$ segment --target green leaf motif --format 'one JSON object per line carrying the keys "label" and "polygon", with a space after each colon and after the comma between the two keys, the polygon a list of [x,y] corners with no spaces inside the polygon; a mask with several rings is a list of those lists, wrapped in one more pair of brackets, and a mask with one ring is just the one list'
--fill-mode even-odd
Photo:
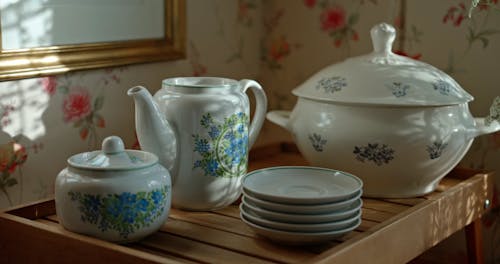
{"label": "green leaf motif", "polygon": [[5,185],[6,187],[10,187],[15,185],[19,182],[14,178],[10,178],[6,180]]}
{"label": "green leaf motif", "polygon": [[360,17],[359,13],[354,13],[350,15],[348,19],[348,24],[352,26],[353,25],[357,23],[359,19],[359,15]]}
{"label": "green leaf motif", "polygon": [[102,96],[98,96],[94,101],[94,111],[98,111],[103,108],[104,102],[104,97]]}

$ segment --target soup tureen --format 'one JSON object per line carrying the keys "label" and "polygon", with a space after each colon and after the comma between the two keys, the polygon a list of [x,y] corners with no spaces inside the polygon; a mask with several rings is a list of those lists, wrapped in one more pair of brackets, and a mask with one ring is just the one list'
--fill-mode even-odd
{"label": "soup tureen", "polygon": [[267,119],[291,131],[302,155],[313,165],[347,171],[360,177],[364,183],[364,196],[373,197],[410,197],[422,195],[433,191],[440,179],[446,175],[464,156],[476,136],[500,130],[498,119],[486,123],[484,118],[473,118],[468,109],[468,103],[474,98],[465,91],[447,74],[425,63],[394,54],[391,49],[395,36],[395,28],[385,23],[375,26],[371,31],[374,50],[371,54],[348,59],[342,63],[331,65],[317,73],[292,92],[299,98],[292,112],[284,111],[273,111],[268,113]]}

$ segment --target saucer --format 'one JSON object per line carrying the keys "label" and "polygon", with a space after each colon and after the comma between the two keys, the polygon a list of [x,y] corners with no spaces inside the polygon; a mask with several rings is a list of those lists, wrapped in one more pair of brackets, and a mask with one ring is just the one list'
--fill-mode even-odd
{"label": "saucer", "polygon": [[316,204],[337,202],[351,198],[361,191],[362,187],[362,181],[355,176],[341,171],[330,169],[316,167],[298,166],[285,166],[281,167],[274,167],[257,170],[249,173],[243,178],[242,183],[243,189],[250,195],[260,199],[279,203],[298,204]]}
{"label": "saucer", "polygon": [[308,223],[321,223],[344,220],[353,217],[358,214],[361,208],[362,204],[362,200],[358,199],[351,204],[346,210],[338,211],[333,211],[329,213],[319,214],[307,214],[285,213],[268,210],[260,207],[251,201],[245,194],[242,198],[242,202],[247,208],[244,210],[251,212],[260,217],[268,220],[291,223],[297,223],[301,224]]}
{"label": "saucer", "polygon": [[289,204],[277,203],[259,199],[247,193],[246,190],[243,190],[243,197],[260,208],[278,212],[293,214],[325,214],[330,213],[350,210],[353,205],[359,200],[362,194],[359,190],[352,198],[338,202],[333,203],[317,204],[303,205],[305,204]]}
{"label": "saucer", "polygon": [[294,232],[278,230],[271,228],[265,227],[257,224],[246,218],[240,212],[240,216],[243,222],[247,224],[255,233],[268,239],[279,243],[291,245],[314,244],[329,241],[341,237],[346,234],[354,230],[361,224],[361,218],[356,219],[355,223],[348,227],[343,229],[339,230],[324,232]]}
{"label": "saucer", "polygon": [[289,223],[269,220],[258,216],[250,210],[247,210],[247,208],[243,202],[240,206],[240,213],[249,220],[256,224],[266,227],[278,230],[286,231],[299,232],[326,232],[344,229],[355,223],[357,219],[361,218],[361,210],[354,217],[343,220],[323,223],[307,223],[303,224]]}

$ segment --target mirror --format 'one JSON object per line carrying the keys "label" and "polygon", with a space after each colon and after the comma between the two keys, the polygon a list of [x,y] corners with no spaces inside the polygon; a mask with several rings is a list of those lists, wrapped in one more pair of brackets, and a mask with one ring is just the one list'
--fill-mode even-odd
{"label": "mirror", "polygon": [[58,74],[70,71],[108,67],[139,63],[179,59],[185,57],[185,0],[21,0],[1,0],[0,8],[0,81]]}

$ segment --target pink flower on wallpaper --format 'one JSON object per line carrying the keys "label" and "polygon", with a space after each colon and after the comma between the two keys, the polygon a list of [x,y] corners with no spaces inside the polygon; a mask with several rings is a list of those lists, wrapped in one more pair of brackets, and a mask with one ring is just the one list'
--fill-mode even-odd
{"label": "pink flower on wallpaper", "polygon": [[464,3],[461,3],[457,6],[453,6],[449,8],[447,12],[443,18],[443,23],[448,23],[446,22],[451,21],[455,27],[459,27],[466,16],[468,12]]}
{"label": "pink flower on wallpaper", "polygon": [[[18,184],[17,178],[14,178],[12,174],[15,172],[18,167],[25,163],[28,157],[26,150],[24,146],[16,142],[8,142],[8,143],[0,145],[0,175],[1,173],[0,182],[0,190],[7,199],[10,205],[13,205],[12,199],[6,189]],[[19,171],[19,177],[23,177],[21,171]]]}
{"label": "pink flower on wallpaper", "polygon": [[91,98],[87,90],[83,89],[79,89],[78,91],[68,94],[63,103],[64,122],[74,122],[84,118],[88,116],[91,112]]}
{"label": "pink flower on wallpaper", "polygon": [[207,68],[203,65],[197,62],[191,62],[192,67],[193,71],[193,76],[197,76],[196,77],[205,75],[207,72]]}
{"label": "pink flower on wallpaper", "polygon": [[9,125],[12,121],[10,117],[9,118],[10,113],[14,111],[15,109],[15,107],[11,105],[1,105],[0,103],[0,127],[4,127]]}
{"label": "pink flower on wallpaper", "polygon": [[492,0],[486,1],[482,0],[484,1],[480,1],[477,6],[479,9],[480,10],[487,10],[491,7],[490,6],[498,3],[498,0]]}
{"label": "pink flower on wallpaper", "polygon": [[281,37],[275,40],[271,43],[271,47],[269,51],[269,56],[272,60],[276,62],[280,61],[290,53],[290,46],[288,42],[284,36],[281,36]]}
{"label": "pink flower on wallpaper", "polygon": [[252,25],[252,18],[250,15],[250,11],[251,9],[255,9],[256,7],[255,3],[253,1],[243,0],[239,0],[238,3],[237,18],[238,22],[242,23],[248,26]]}
{"label": "pink flower on wallpaper", "polygon": [[400,50],[394,50],[393,52],[396,54],[403,56],[405,56],[413,59],[418,60],[422,57],[422,54],[421,53],[417,53],[412,55],[409,54],[404,51]]}
{"label": "pink flower on wallpaper", "polygon": [[10,142],[0,146],[0,172],[10,174],[14,173],[14,172],[18,166],[23,164],[27,159],[27,153],[25,147],[18,143],[14,142]]}
{"label": "pink flower on wallpaper", "polygon": [[315,6],[316,2],[316,0],[304,0],[304,4],[308,7],[311,8]]}
{"label": "pink flower on wallpaper", "polygon": [[57,86],[57,82],[56,77],[52,76],[48,76],[50,77],[45,77],[41,79],[41,82],[44,90],[48,95],[52,96],[56,91]]}
{"label": "pink flower on wallpaper", "polygon": [[328,8],[323,11],[320,18],[321,22],[322,30],[327,31],[334,31],[342,28],[346,26],[346,15],[344,9],[340,6],[334,6],[329,8]]}

